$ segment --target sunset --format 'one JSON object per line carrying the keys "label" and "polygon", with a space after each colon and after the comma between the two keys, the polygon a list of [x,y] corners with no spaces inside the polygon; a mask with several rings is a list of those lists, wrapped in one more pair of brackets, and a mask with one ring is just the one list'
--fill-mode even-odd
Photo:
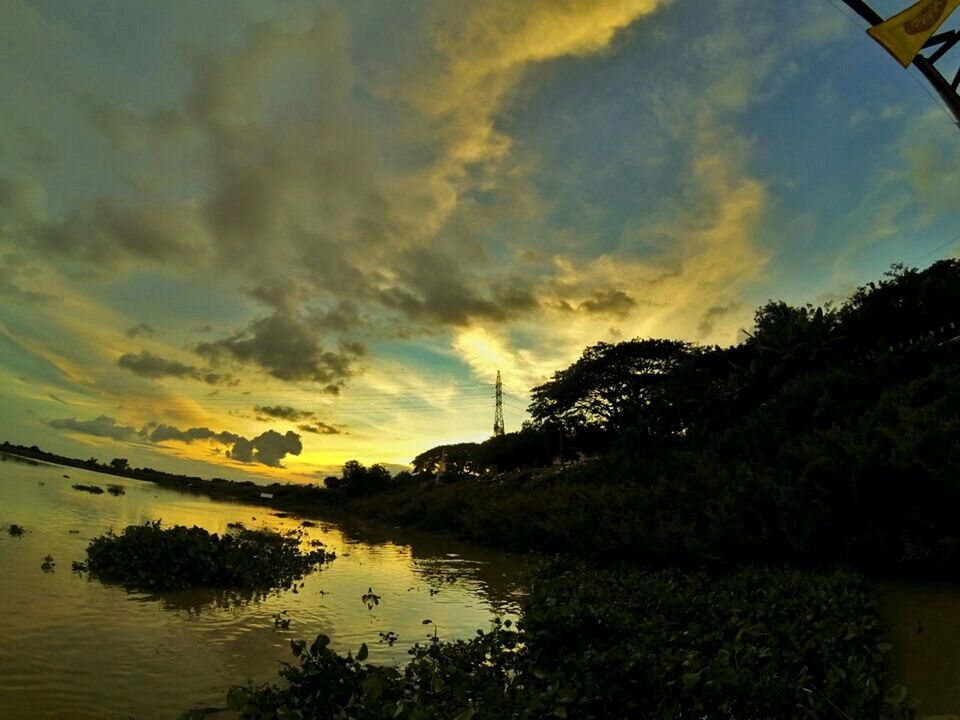
{"label": "sunset", "polygon": [[[310,571],[333,578],[352,562],[379,563],[399,597],[426,582],[408,528],[477,544],[477,568],[501,568],[499,552],[572,555],[587,564],[569,587],[613,566],[694,572],[689,598],[710,596],[704,577],[832,598],[862,591],[829,574],[839,568],[873,577],[956,578],[955,526],[937,510],[956,506],[956,306],[960,293],[960,24],[957,0],[720,0],[206,0],[0,0],[0,438],[5,466],[25,488],[0,497],[0,528],[18,548],[45,539],[30,513],[38,513],[91,548],[73,570],[147,593],[236,584],[250,593],[262,569],[249,567],[236,578],[132,579],[93,555],[100,536],[151,544],[169,523],[224,536],[294,554],[294,549],[251,530],[301,532],[303,557],[270,561],[284,572],[256,592],[289,592]],[[537,605],[562,572],[540,586],[510,568],[502,585],[479,569],[445,614],[407,606],[395,617],[438,643],[468,636],[494,612],[550,626]],[[650,715],[638,705],[578,705],[551,697],[514,717],[782,717],[679,703],[680,715]],[[826,669],[822,685],[803,679],[805,717],[868,717]],[[650,687],[729,687],[685,656],[653,672]],[[438,706],[426,718],[510,718],[475,701]],[[370,620],[328,640],[341,655],[369,642]],[[28,572],[40,573],[70,562],[38,545]],[[327,617],[325,605],[304,622],[290,630],[311,640]],[[960,696],[933,695],[920,708],[960,712]],[[437,543],[431,559],[470,558],[472,550]],[[168,714],[210,701],[210,687],[198,687]],[[379,597],[376,575],[349,579],[367,598]],[[270,639],[290,625],[276,603]],[[90,700],[112,718],[135,710]],[[755,580],[753,566],[788,573]],[[309,527],[333,519],[309,546]],[[323,543],[356,557],[332,560]],[[235,710],[264,699],[249,693]]]}
{"label": "sunset", "polygon": [[[729,346],[751,325],[754,308],[772,298],[796,301],[837,299],[897,261],[916,262],[947,256],[957,247],[959,145],[951,121],[923,86],[896,67],[847,12],[828,3],[565,2],[561,3],[206,3],[193,7],[130,3],[30,3],[4,2],[0,196],[0,393],[4,398],[0,438],[74,455],[124,456],[139,464],[206,475],[271,477],[300,482],[352,459],[401,467],[431,445],[485,439],[492,429],[494,375],[503,372],[506,428],[516,430],[526,418],[530,390],[595,342],[659,336]],[[232,453],[232,438],[261,439],[265,462]],[[278,443],[268,432],[297,434],[298,442]],[[188,441],[187,431],[200,428],[210,437]]]}

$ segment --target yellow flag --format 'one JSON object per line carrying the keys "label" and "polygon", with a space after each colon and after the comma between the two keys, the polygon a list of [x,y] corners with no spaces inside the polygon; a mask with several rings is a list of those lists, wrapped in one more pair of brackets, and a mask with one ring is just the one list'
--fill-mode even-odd
{"label": "yellow flag", "polygon": [[870,28],[867,32],[898,60],[903,67],[908,67],[925,43],[936,31],[946,19],[960,4],[960,0],[922,0],[884,22]]}

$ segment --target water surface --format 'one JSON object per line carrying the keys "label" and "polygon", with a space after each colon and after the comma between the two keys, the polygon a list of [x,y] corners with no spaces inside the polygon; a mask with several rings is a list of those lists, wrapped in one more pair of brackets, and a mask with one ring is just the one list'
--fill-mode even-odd
{"label": "water surface", "polygon": [[[216,502],[143,482],[53,465],[34,465],[8,460],[0,463],[0,713],[5,718],[171,718],[194,706],[222,706],[228,685],[249,678],[258,683],[275,680],[279,661],[290,661],[289,640],[326,633],[337,651],[356,650],[363,641],[369,646],[371,662],[405,664],[408,648],[436,627],[442,639],[466,638],[489,626],[495,616],[515,618],[521,593],[522,559],[436,537],[361,525],[340,527],[328,521],[304,530],[308,539],[319,539],[339,557],[305,579],[303,587],[244,602],[209,590],[156,594],[130,592],[71,572],[71,561],[84,559],[87,542],[107,531],[160,518],[166,524],[198,525],[212,532],[225,533],[229,522],[284,531],[301,526],[301,518],[280,518],[264,507]],[[73,483],[123,486],[125,495],[94,495],[72,489]],[[370,610],[360,597],[371,588],[382,600]],[[27,534],[17,539],[5,530],[12,522],[26,527]],[[392,631],[400,637],[392,647],[380,641],[379,634]],[[40,570],[45,555],[54,556],[54,573]],[[289,630],[277,630],[274,616],[291,619]]]}

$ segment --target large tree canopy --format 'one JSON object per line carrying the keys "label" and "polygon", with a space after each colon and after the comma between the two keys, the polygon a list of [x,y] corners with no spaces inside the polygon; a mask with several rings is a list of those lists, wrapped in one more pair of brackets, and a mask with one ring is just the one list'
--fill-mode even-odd
{"label": "large tree canopy", "polygon": [[556,372],[551,380],[533,389],[529,411],[536,423],[551,423],[574,430],[578,428],[597,428],[618,433],[640,420],[651,434],[670,434],[679,431],[683,400],[677,384],[681,371],[699,351],[686,342],[659,339],[634,339],[614,344],[601,342],[586,349],[580,359],[566,369]]}

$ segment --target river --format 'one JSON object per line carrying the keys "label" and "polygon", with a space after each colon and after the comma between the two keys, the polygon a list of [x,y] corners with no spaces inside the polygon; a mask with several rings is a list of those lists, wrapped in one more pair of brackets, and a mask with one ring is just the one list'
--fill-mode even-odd
{"label": "river", "polygon": [[[337,553],[337,559],[304,579],[304,587],[242,602],[207,591],[150,594],[131,592],[70,571],[72,561],[85,559],[87,542],[107,531],[160,518],[165,525],[196,525],[221,534],[231,522],[283,531],[301,527],[301,518],[276,516],[269,508],[219,502],[166,489],[149,483],[53,465],[32,465],[4,457],[0,470],[0,713],[11,720],[22,718],[172,718],[193,707],[222,707],[228,685],[250,679],[257,683],[277,680],[278,661],[292,661],[289,640],[326,633],[337,651],[355,651],[366,642],[373,663],[404,665],[409,647],[435,628],[442,639],[466,638],[490,626],[493,617],[517,617],[524,559],[433,536],[358,524],[337,525],[322,521],[304,532]],[[71,488],[75,484],[123,487],[124,495],[94,495]],[[381,599],[370,608],[360,597],[370,589]],[[14,522],[27,530],[21,538],[11,536],[6,529]],[[46,555],[54,556],[53,572],[41,570]],[[399,636],[393,645],[381,641],[380,632]],[[290,620],[289,629],[278,629],[274,617]]]}

